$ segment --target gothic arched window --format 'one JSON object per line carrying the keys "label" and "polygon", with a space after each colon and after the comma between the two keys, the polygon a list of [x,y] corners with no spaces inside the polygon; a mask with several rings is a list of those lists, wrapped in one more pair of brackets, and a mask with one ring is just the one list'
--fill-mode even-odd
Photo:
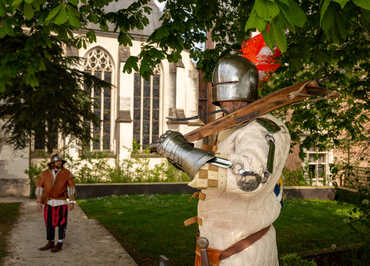
{"label": "gothic arched window", "polygon": [[142,78],[139,73],[134,73],[134,116],[133,137],[137,144],[140,144],[140,148],[145,148],[148,144],[153,143],[158,141],[159,133],[159,116],[160,94],[160,75],[159,71],[155,71],[155,73],[148,81]]}
{"label": "gothic arched window", "polygon": [[[112,94],[110,88],[98,89],[85,88],[86,90],[91,96],[94,102],[94,112],[100,120],[99,125],[91,129],[93,140],[90,149],[95,150],[111,150],[111,146],[112,106]],[[84,71],[89,73],[107,82],[112,83],[113,77],[113,61],[108,53],[103,48],[94,48],[87,53],[85,62]]]}

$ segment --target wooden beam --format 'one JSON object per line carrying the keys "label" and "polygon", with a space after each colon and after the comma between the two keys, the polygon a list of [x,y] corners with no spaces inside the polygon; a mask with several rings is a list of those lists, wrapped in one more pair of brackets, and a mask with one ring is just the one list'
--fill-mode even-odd
{"label": "wooden beam", "polygon": [[308,97],[315,96],[320,96],[327,95],[329,91],[324,88],[319,88],[318,83],[314,80],[303,82],[278,90],[232,113],[185,134],[185,138],[190,142],[198,140],[217,133],[221,131],[247,122],[256,119],[256,118],[279,108],[301,101]]}

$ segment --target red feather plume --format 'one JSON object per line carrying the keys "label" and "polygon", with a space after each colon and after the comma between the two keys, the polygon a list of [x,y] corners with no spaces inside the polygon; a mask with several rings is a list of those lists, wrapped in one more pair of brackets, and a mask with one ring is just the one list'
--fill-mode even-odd
{"label": "red feather plume", "polygon": [[266,44],[261,33],[247,40],[242,42],[242,46],[241,50],[242,56],[255,64],[259,72],[259,76],[261,81],[267,81],[267,74],[274,73],[281,64],[277,63],[281,61],[275,58],[277,58],[281,55],[281,51],[276,47],[273,54],[271,50]]}

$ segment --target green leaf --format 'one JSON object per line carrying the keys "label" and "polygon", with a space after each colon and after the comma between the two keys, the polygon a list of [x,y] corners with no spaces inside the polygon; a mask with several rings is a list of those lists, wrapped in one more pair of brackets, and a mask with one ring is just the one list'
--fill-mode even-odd
{"label": "green leaf", "polygon": [[54,21],[55,24],[60,25],[64,24],[68,19],[67,13],[65,8],[64,5],[56,17]]}
{"label": "green leaf", "polygon": [[18,9],[19,5],[24,1],[22,0],[14,0],[12,4],[12,7],[16,9],[17,7]]}
{"label": "green leaf", "polygon": [[303,27],[307,19],[305,14],[304,12],[298,5],[295,1],[291,0],[288,0],[289,4],[286,8],[282,8],[280,9],[285,18],[290,24],[295,25],[299,27]]}
{"label": "green leaf", "polygon": [[4,23],[0,28],[0,39],[6,36],[7,34],[6,28],[4,27]]}
{"label": "green leaf", "polygon": [[31,4],[35,1],[33,0],[25,0],[25,3],[30,4]]}
{"label": "green leaf", "polygon": [[[280,0],[278,1],[286,5],[287,7],[289,4],[289,0]],[[280,10],[281,10],[281,9],[280,8]]]}
{"label": "green leaf", "polygon": [[323,3],[323,4],[320,11],[320,25],[322,25],[323,18],[331,1],[332,0],[325,0]]}
{"label": "green leaf", "polygon": [[34,11],[31,5],[27,3],[25,3],[24,6],[24,14],[26,18],[27,20],[28,18],[28,20],[32,18],[34,14]]}
{"label": "green leaf", "polygon": [[370,10],[370,1],[368,0],[352,0],[354,4],[364,9],[369,10]]}
{"label": "green leaf", "polygon": [[270,26],[270,30],[274,40],[275,40],[276,44],[282,52],[285,52],[287,49],[287,40],[285,34],[285,30],[283,21],[280,18],[279,20],[279,15],[273,22]]}
{"label": "green leaf", "polygon": [[69,0],[69,4],[70,3],[75,6],[77,6],[79,1],[80,0]]}
{"label": "green leaf", "polygon": [[70,25],[76,28],[78,28],[82,25],[80,25],[80,21],[78,17],[78,13],[73,7],[69,6],[67,6],[67,10],[68,20]]}
{"label": "green leaf", "polygon": [[43,0],[34,0],[32,3],[32,5],[34,9],[34,10],[38,11],[40,10],[40,6],[43,4],[42,1]]}
{"label": "green leaf", "polygon": [[272,35],[271,30],[270,31],[264,30],[262,33],[264,39],[266,43],[271,49],[275,46],[274,39]]}
{"label": "green leaf", "polygon": [[327,37],[335,42],[338,42],[338,36],[336,36],[335,31],[335,12],[334,8],[330,7],[326,12],[326,14],[322,22],[322,28],[324,31]]}
{"label": "green leaf", "polygon": [[277,16],[279,14],[280,10],[277,4],[277,3],[266,0],[256,0],[254,7],[256,10],[258,16],[264,19],[269,21],[270,20]]}
{"label": "green leaf", "polygon": [[160,40],[161,40],[169,36],[169,32],[167,28],[166,27],[163,27],[159,28],[155,31],[153,35],[155,36],[155,39]]}
{"label": "green leaf", "polygon": [[94,31],[93,30],[89,30],[86,34],[86,36],[90,43],[91,42],[96,42],[96,36]]}
{"label": "green leaf", "polygon": [[150,7],[146,6],[144,6],[144,11],[146,14],[150,14],[152,10]]}
{"label": "green leaf", "polygon": [[365,27],[370,28],[370,12],[364,9],[363,9],[361,13],[361,22],[364,26],[365,24]]}
{"label": "green leaf", "polygon": [[59,13],[63,6],[61,5],[59,5],[53,9],[49,14],[46,19],[47,24],[48,23]]}
{"label": "green leaf", "polygon": [[2,17],[6,14],[6,10],[2,4],[0,4],[0,17]]}
{"label": "green leaf", "polygon": [[350,1],[348,0],[333,0],[333,1],[338,3],[338,5],[339,3],[342,9],[346,6],[345,5]]}
{"label": "green leaf", "polygon": [[138,71],[139,70],[138,65],[138,60],[139,60],[137,56],[130,56],[127,60],[124,66],[123,71],[123,72],[130,73],[131,73],[133,69],[136,71]]}
{"label": "green leaf", "polygon": [[255,10],[253,9],[251,13],[245,26],[245,31],[247,31],[249,29],[258,29],[259,31],[263,31],[266,27],[267,24],[265,20],[259,17],[258,16]]}
{"label": "green leaf", "polygon": [[132,45],[131,38],[131,36],[126,32],[122,32],[122,30],[119,34],[118,38],[119,44],[124,46],[128,46]]}
{"label": "green leaf", "polygon": [[79,20],[76,16],[72,15],[73,16],[69,16],[68,19],[70,25],[76,28],[80,28],[81,25]]}
{"label": "green leaf", "polygon": [[0,38],[2,38],[6,36],[7,35],[11,35],[13,32],[11,25],[12,24],[8,21],[10,20],[6,20],[4,21],[3,21],[0,27]]}
{"label": "green leaf", "polygon": [[344,20],[336,13],[335,14],[336,28],[342,40],[344,40],[346,37],[348,33],[348,28],[347,28]]}
{"label": "green leaf", "polygon": [[337,43],[338,43],[340,39],[345,39],[348,33],[347,25],[343,19],[343,15],[342,15],[338,6],[334,5],[330,5],[327,10],[322,22],[322,28],[324,31],[327,37]]}

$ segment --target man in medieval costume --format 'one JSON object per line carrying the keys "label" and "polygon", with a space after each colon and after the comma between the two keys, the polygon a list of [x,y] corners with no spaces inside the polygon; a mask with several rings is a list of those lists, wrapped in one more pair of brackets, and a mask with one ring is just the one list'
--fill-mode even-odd
{"label": "man in medieval costume", "polygon": [[[46,227],[47,243],[48,244],[38,249],[43,251],[50,250],[53,252],[59,252],[62,248],[67,226],[68,213],[68,209],[72,210],[74,208],[75,200],[75,186],[71,172],[64,167],[65,162],[60,155],[56,154],[51,157],[49,164],[48,165],[48,169],[44,170],[39,176],[37,181],[35,195],[36,193],[38,210],[41,211],[44,207],[44,218]],[[56,244],[54,243],[55,237],[55,228],[58,227],[58,240]],[[69,200],[67,203],[67,197],[68,196]]]}
{"label": "man in medieval costume", "polygon": [[[197,222],[199,226],[199,234],[197,244],[195,264],[200,265],[267,266],[278,265],[278,259],[275,230],[272,224],[279,216],[282,204],[281,197],[282,192],[281,175],[290,149],[290,135],[283,122],[271,115],[267,114],[245,124],[222,131],[217,135],[212,152],[196,148],[183,137],[179,132],[169,131],[160,137],[159,143],[153,146],[156,151],[193,178],[189,185],[199,189],[198,216],[190,219],[185,223]],[[238,55],[233,55],[219,59],[213,74],[213,82],[212,97],[213,103],[230,113],[258,99],[258,73],[255,65],[248,60]],[[215,167],[217,159],[228,161],[232,167],[227,168]]]}

